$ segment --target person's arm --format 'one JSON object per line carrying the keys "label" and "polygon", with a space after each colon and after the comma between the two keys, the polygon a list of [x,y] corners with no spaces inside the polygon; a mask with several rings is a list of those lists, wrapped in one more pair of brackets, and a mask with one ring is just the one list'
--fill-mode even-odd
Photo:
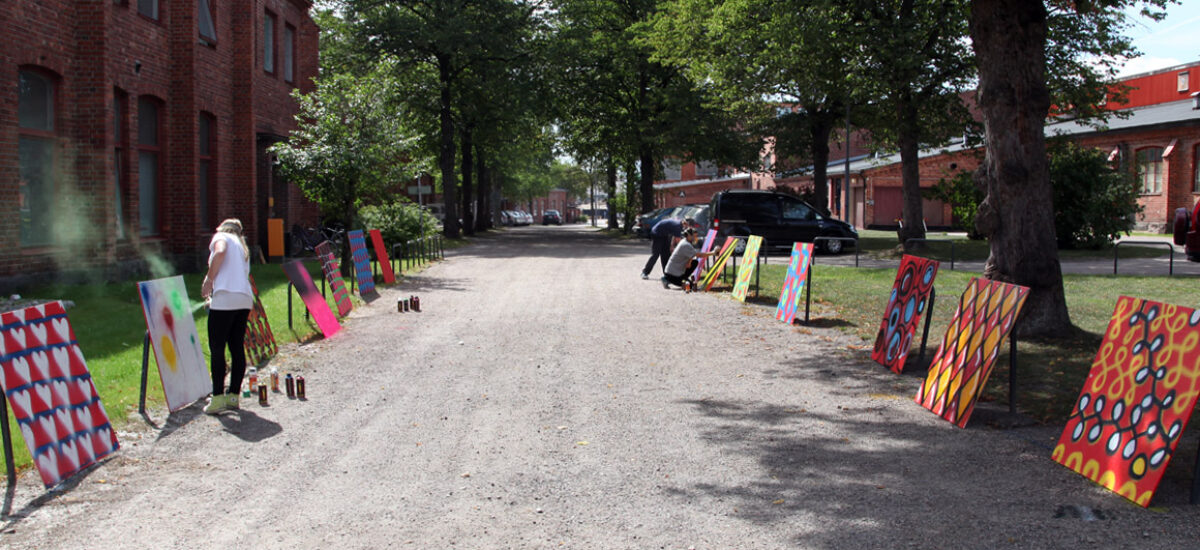
{"label": "person's arm", "polygon": [[218,239],[213,244],[213,255],[209,264],[209,267],[203,282],[201,290],[201,297],[207,298],[212,295],[215,277],[219,270],[224,260],[227,247],[225,239]]}

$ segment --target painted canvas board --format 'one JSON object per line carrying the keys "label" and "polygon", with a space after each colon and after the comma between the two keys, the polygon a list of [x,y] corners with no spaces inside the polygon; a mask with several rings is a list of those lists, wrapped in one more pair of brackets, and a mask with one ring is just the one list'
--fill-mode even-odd
{"label": "painted canvas board", "polygon": [[762,236],[751,235],[748,240],[740,263],[737,276],[733,290],[733,297],[739,301],[744,302],[747,295],[751,277],[753,275],[762,241]]}
{"label": "painted canvas board", "polygon": [[315,251],[322,264],[322,270],[333,294],[334,302],[337,307],[339,316],[344,316],[354,309],[340,272],[340,266],[327,240],[316,246]]}
{"label": "painted canvas board", "polygon": [[254,296],[254,305],[249,314],[244,344],[244,348],[247,358],[251,364],[260,365],[272,357],[277,353],[277,345],[254,280],[251,275],[250,281]]}
{"label": "painted canvas board", "polygon": [[144,316],[169,411],[176,411],[210,394],[212,390],[212,381],[199,339],[182,275],[137,283]]}
{"label": "painted canvas board", "polygon": [[339,331],[341,327],[325,299],[317,289],[306,268],[300,260],[283,263],[282,267],[289,280],[296,289],[310,314],[325,338],[330,338]]}
{"label": "painted canvas board", "polygon": [[[706,253],[711,251],[715,241],[717,233],[715,229],[709,229],[706,235],[700,250],[701,253]],[[710,261],[710,257],[697,256],[697,265],[693,272],[693,277],[699,276],[705,273],[705,269]]]}
{"label": "painted canvas board", "polygon": [[1118,301],[1100,347],[1076,405],[1052,454],[1055,461],[1141,506],[1148,506],[1186,427],[1200,393],[1200,310],[1123,296]]}
{"label": "painted canvas board", "polygon": [[700,284],[705,291],[709,291],[717,279],[724,270],[728,262],[735,250],[738,239],[734,237],[727,237],[720,251],[704,276]]}
{"label": "painted canvas board", "polygon": [[809,271],[813,250],[813,243],[806,243],[796,242],[793,247],[789,265],[777,307],[776,318],[790,325],[794,322],[798,306]]}
{"label": "painted canvas board", "polygon": [[390,262],[390,257],[385,246],[380,230],[376,229],[371,229],[369,233],[371,238],[377,261],[379,263],[384,284],[391,284],[395,283],[395,275]]}
{"label": "painted canvas board", "polygon": [[915,334],[925,312],[940,262],[915,256],[903,255],[877,336],[871,357],[875,361],[897,373],[902,372]]}
{"label": "painted canvas board", "polygon": [[0,314],[0,384],[45,487],[50,488],[112,453],[120,446],[94,384],[63,306],[59,301]]}
{"label": "painted canvas board", "polygon": [[370,260],[370,256],[366,246],[365,236],[362,230],[353,230],[348,233],[356,278],[359,286],[359,295],[375,293],[375,288],[374,279]]}
{"label": "painted canvas board", "polygon": [[1005,338],[1011,330],[1028,296],[1030,288],[973,277],[969,282],[930,366],[926,379],[920,387],[915,400],[925,408],[960,427],[965,427],[981,392],[990,374]]}

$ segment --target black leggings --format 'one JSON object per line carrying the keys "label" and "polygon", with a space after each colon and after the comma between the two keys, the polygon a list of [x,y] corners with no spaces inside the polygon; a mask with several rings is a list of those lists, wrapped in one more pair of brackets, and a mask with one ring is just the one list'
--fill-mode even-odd
{"label": "black leggings", "polygon": [[672,275],[668,273],[664,273],[664,277],[668,282],[677,286],[684,286],[684,281],[690,276],[697,266],[699,262],[695,259],[691,259],[685,268],[684,273],[679,276]]}
{"label": "black leggings", "polygon": [[[227,393],[236,395],[240,390],[246,367],[244,344],[248,317],[250,310],[210,310],[208,317],[208,333],[213,395]],[[225,349],[227,344],[230,352],[230,382],[228,392],[221,391],[226,372]]]}

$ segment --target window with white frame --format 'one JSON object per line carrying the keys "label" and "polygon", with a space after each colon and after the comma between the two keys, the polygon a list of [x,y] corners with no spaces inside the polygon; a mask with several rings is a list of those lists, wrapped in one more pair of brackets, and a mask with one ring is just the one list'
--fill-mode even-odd
{"label": "window with white frame", "polygon": [[18,154],[19,174],[18,193],[19,241],[24,246],[51,244],[56,185],[55,176],[57,129],[55,108],[56,104],[56,81],[48,75],[33,69],[21,69],[18,76]]}
{"label": "window with white frame", "polygon": [[1189,91],[1190,87],[1189,71],[1183,71],[1177,74],[1177,91],[1182,93]]}
{"label": "window with white frame", "polygon": [[1163,147],[1149,147],[1136,151],[1136,164],[1137,174],[1141,184],[1141,194],[1147,194],[1160,193],[1162,189],[1163,169]]}

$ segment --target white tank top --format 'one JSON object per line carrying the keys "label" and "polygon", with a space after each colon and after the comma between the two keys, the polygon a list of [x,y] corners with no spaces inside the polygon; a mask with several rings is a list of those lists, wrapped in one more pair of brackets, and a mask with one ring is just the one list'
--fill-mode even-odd
{"label": "white tank top", "polygon": [[224,259],[213,281],[213,293],[210,308],[216,310],[231,310],[250,309],[253,304],[253,291],[249,282],[250,264],[245,250],[240,240],[235,235],[217,231],[210,242],[210,265],[215,254],[215,245],[218,240],[224,240],[226,244]]}

